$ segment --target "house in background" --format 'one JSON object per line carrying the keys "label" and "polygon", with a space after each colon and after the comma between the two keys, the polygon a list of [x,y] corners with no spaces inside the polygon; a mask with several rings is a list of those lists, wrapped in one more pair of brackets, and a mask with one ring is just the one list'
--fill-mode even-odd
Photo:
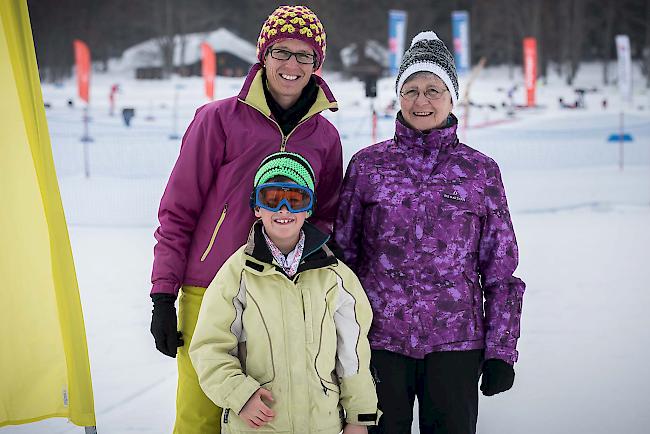
{"label": "house in background", "polygon": [[386,46],[374,40],[366,40],[361,51],[357,44],[353,43],[340,50],[340,55],[343,66],[343,70],[347,75],[356,77],[364,81],[369,76],[377,78],[384,76],[388,73],[389,56],[389,52]]}
{"label": "house in background", "polygon": [[[210,44],[217,56],[217,74],[223,76],[245,76],[252,64],[257,62],[255,45],[235,35],[223,27],[213,32],[178,35],[174,37],[174,72],[182,76],[201,76],[201,43],[206,42]],[[121,58],[110,66],[111,69],[127,72],[132,71],[137,79],[163,79],[163,57],[161,47],[157,39],[151,39],[126,49]]]}

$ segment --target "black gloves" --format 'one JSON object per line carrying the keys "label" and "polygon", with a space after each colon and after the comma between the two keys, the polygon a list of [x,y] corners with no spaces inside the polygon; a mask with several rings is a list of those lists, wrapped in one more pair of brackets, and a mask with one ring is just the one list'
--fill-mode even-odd
{"label": "black gloves", "polygon": [[175,305],[175,296],[171,294],[156,293],[151,295],[153,302],[152,320],[150,330],[155,340],[156,348],[162,353],[170,357],[176,358],[177,347],[184,345],[181,332],[177,330],[177,319]]}
{"label": "black gloves", "polygon": [[488,359],[483,363],[482,372],[482,381],[480,387],[480,389],[485,396],[490,396],[509,390],[512,386],[514,382],[515,374],[513,367],[505,361],[498,359]]}

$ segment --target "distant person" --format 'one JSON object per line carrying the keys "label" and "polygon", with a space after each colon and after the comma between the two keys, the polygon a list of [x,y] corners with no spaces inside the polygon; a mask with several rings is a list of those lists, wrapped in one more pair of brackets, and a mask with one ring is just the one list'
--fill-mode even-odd
{"label": "distant person", "polygon": [[[187,352],[205,289],[226,260],[246,241],[250,228],[255,219],[247,205],[250,189],[249,182],[263,158],[277,151],[299,152],[310,161],[318,180],[315,190],[320,202],[310,221],[327,233],[331,231],[335,219],[342,176],[342,150],[338,131],[319,113],[325,110],[337,110],[337,103],[325,82],[314,74],[325,58],[326,38],[322,24],[314,13],[304,6],[283,6],[276,9],[262,26],[257,45],[259,62],[251,68],[238,95],[202,106],[197,111],[183,138],[180,154],[171,174],[161,201],[158,215],[160,224],[156,232],[151,295],[154,305],[151,326],[157,349],[167,356],[175,357],[178,349],[178,384],[174,433],[210,434],[219,432],[221,410],[202,392]],[[179,298],[178,325],[174,303],[178,294]]]}
{"label": "distant person", "polygon": [[[370,370],[370,349],[366,336],[373,316],[367,297],[354,273],[336,258],[326,244],[329,236],[305,220],[314,209],[314,173],[308,161],[298,154],[279,151],[264,159],[253,179],[247,179],[252,191],[250,205],[258,219],[253,225],[247,242],[227,260],[205,292],[190,348],[190,356],[198,374],[199,382],[209,398],[225,409],[222,421],[223,433],[250,433],[259,428],[264,432],[282,433],[367,434],[366,425],[374,425],[378,417],[376,392]],[[345,424],[341,418],[341,410],[345,410]]]}
{"label": "distant person", "polygon": [[513,275],[518,263],[518,250],[499,168],[491,158],[460,142],[457,136],[458,119],[450,112],[458,102],[458,82],[453,56],[433,31],[417,34],[402,60],[396,83],[400,104],[394,138],[363,149],[353,156],[346,172],[335,230],[335,239],[343,250],[346,263],[358,275],[373,308],[373,322],[368,336],[372,350],[371,364],[376,371],[379,406],[383,413],[377,432],[387,434],[410,434],[415,396],[418,396],[420,433],[468,434],[477,431],[479,376],[482,372],[481,391],[486,397],[511,389],[514,381],[524,283]]}
{"label": "distant person", "polygon": [[575,103],[569,103],[565,102],[563,98],[561,96],[559,99],[558,97],[558,102],[561,108],[565,108],[572,109],[578,108],[577,102]]}
{"label": "distant person", "polygon": [[119,91],[119,84],[115,83],[111,85],[109,93],[109,115],[112,116],[114,115],[115,101],[115,96]]}
{"label": "distant person", "polygon": [[586,108],[585,101],[585,96],[586,90],[581,88],[573,90],[576,94],[575,108]]}

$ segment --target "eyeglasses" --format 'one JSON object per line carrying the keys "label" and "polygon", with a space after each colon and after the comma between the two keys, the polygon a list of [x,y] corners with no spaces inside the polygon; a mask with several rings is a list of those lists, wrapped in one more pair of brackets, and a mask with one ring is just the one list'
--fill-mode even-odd
{"label": "eyeglasses", "polygon": [[[427,89],[423,92],[425,97],[430,100],[438,100],[442,97],[444,93],[448,91],[447,89],[441,90],[436,89],[431,87]],[[413,101],[417,99],[421,92],[417,89],[411,89],[404,91],[400,92],[400,94],[405,100]]]}
{"label": "eyeglasses", "polygon": [[315,64],[316,58],[314,54],[303,53],[299,52],[297,53],[282,49],[277,48],[269,50],[271,57],[275,59],[284,61],[289,60],[294,55],[298,63],[303,64]]}
{"label": "eyeglasses", "polygon": [[271,211],[276,212],[280,210],[285,205],[290,213],[298,213],[312,210],[314,201],[314,195],[311,189],[294,183],[278,182],[272,182],[259,185],[255,189],[255,206]]}

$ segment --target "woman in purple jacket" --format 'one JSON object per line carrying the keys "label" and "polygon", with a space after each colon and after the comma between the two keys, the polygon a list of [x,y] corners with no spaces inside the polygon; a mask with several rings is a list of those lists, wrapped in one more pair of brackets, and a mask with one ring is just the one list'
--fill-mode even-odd
{"label": "woman in purple jacket", "polygon": [[347,263],[358,274],[373,307],[374,317],[369,336],[382,416],[378,429],[380,433],[398,434],[411,432],[414,397],[418,397],[420,433],[470,434],[475,432],[478,412],[478,380],[482,371],[481,390],[485,396],[507,391],[513,385],[524,283],[512,275],[518,263],[518,250],[498,166],[492,159],[460,142],[456,136],[457,118],[450,112],[458,100],[458,84],[453,57],[434,32],[423,32],[416,36],[402,61],[396,84],[401,110],[397,116],[395,138],[360,150],[350,161],[341,193],[335,236]]}
{"label": "woman in purple jacket", "polygon": [[[265,157],[278,151],[298,152],[309,160],[319,181],[314,189],[319,202],[310,221],[329,233],[333,228],[342,176],[342,152],[339,134],[333,125],[318,113],[327,109],[337,111],[337,103],[324,81],[313,73],[323,64],[326,47],[325,31],[315,14],[305,6],[281,6],[272,13],[262,27],[257,46],[259,63],[251,68],[239,95],[208,104],[198,109],[183,138],[180,154],[168,182],[159,209],[160,227],[156,230],[151,295],[154,305],[151,329],[158,350],[171,357],[178,355],[178,380],[175,433],[219,433],[221,410],[206,397],[201,389],[187,352],[195,325],[204,291],[227,258],[244,244],[255,218],[248,205],[251,184],[258,166]],[[178,325],[174,304],[180,291]]]}

